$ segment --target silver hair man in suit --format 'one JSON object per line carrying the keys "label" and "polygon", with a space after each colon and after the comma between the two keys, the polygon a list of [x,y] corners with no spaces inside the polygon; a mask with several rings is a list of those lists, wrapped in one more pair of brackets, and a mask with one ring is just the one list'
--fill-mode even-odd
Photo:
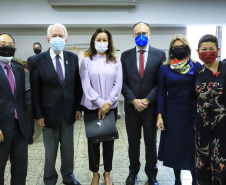
{"label": "silver hair man in suit", "polygon": [[31,76],[31,89],[32,105],[34,118],[39,126],[43,129],[43,135],[45,151],[44,181],[45,185],[52,185],[56,184],[58,176],[55,168],[58,146],[60,143],[61,159],[61,172],[63,179],[63,183],[67,185],[78,185],[80,184],[75,178],[73,174],[74,164],[74,148],[73,144],[74,124],[75,120],[79,120],[81,118],[80,105],[82,94],[81,81],[80,81],[78,61],[78,56],[70,52],[63,51],[64,46],[67,41],[68,34],[64,25],[60,24],[53,24],[55,25],[50,25],[47,31],[47,40],[50,45],[50,49],[38,55],[31,57],[30,61],[32,65]]}
{"label": "silver hair man in suit", "polygon": [[127,133],[128,137],[130,166],[129,167],[130,172],[126,182],[127,185],[134,185],[140,168],[140,163],[139,159],[140,155],[140,143],[142,127],[143,127],[143,131],[146,153],[146,160],[145,171],[148,177],[149,183],[151,185],[157,185],[158,183],[156,179],[157,171],[156,162],[157,164],[156,139],[156,126],[157,108],[156,104],[157,98],[157,81],[159,68],[166,59],[164,51],[152,47],[148,44],[151,34],[149,25],[146,23],[140,22],[134,25],[134,36],[136,47],[122,53],[121,59],[123,70],[123,84],[122,93],[125,99],[125,117]]}

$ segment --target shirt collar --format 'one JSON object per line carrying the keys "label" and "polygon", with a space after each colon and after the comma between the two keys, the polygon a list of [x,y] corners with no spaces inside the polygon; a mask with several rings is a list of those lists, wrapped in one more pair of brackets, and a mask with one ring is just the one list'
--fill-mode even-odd
{"label": "shirt collar", "polygon": [[[148,53],[149,49],[149,45],[147,43],[147,45],[143,50]],[[140,51],[141,50],[137,47],[139,46],[136,46],[136,52]]]}
{"label": "shirt collar", "polygon": [[[6,64],[4,63],[0,60],[0,65],[2,68],[3,70]],[[11,62],[8,63],[8,64],[12,70]]]}
{"label": "shirt collar", "polygon": [[[54,60],[56,57],[56,55],[52,49],[50,47],[50,55],[52,60]],[[64,59],[63,56],[63,50],[59,55],[62,60]]]}

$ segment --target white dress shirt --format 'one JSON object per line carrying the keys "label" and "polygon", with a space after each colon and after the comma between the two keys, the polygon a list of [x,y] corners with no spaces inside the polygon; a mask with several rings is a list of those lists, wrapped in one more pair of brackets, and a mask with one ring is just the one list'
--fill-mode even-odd
{"label": "white dress shirt", "polygon": [[[65,71],[64,58],[63,51],[59,54],[60,58],[59,56],[59,61],[60,61],[63,73],[63,77],[65,78]],[[53,64],[53,65],[56,71],[56,55],[52,49],[50,47],[50,56],[52,60]]]}
{"label": "white dress shirt", "polygon": [[[146,66],[148,55],[149,49],[149,45],[148,45],[142,50],[146,51],[144,53],[144,71]],[[138,71],[139,73],[140,61],[140,51],[139,53],[140,49],[137,47],[139,46],[136,46],[136,50],[137,64]]]}

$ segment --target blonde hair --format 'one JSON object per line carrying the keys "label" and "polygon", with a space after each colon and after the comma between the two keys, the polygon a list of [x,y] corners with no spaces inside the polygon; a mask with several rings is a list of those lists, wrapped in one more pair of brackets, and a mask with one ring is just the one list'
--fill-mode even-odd
{"label": "blonde hair", "polygon": [[178,34],[174,36],[171,40],[168,52],[168,55],[167,60],[162,64],[167,65],[169,65],[171,62],[173,58],[171,51],[172,48],[175,41],[177,40],[181,40],[184,44],[188,46],[189,50],[188,52],[188,56],[193,63],[195,63],[198,61],[193,61],[191,58],[191,48],[187,39],[186,36],[185,36],[182,34]]}

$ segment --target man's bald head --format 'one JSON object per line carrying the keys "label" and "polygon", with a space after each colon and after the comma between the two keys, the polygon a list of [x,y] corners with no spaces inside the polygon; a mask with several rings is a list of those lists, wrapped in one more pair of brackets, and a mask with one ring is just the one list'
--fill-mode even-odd
{"label": "man's bald head", "polygon": [[[5,40],[6,42],[6,40],[10,42],[12,48],[13,47],[15,46],[15,41],[13,37],[11,37],[13,36],[7,33],[1,33],[0,36],[0,42]],[[0,44],[1,46],[1,42]]]}

